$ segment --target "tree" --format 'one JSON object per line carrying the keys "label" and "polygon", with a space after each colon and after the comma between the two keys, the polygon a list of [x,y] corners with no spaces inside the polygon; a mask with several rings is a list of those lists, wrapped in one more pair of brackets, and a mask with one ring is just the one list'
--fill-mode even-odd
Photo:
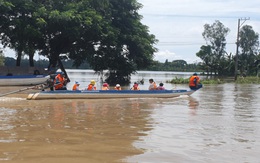
{"label": "tree", "polygon": [[135,0],[124,0],[120,1],[114,0],[58,0],[60,1],[52,0],[45,1],[39,0],[0,0],[1,26],[1,41],[7,46],[17,51],[17,65],[19,65],[22,54],[29,54],[31,64],[33,60],[32,57],[35,51],[49,58],[50,63],[49,67],[54,66],[59,66],[66,73],[61,60],[61,55],[65,54],[69,58],[74,60],[74,65],[79,66],[87,62],[97,73],[103,73],[104,70],[108,70],[107,79],[110,84],[117,83],[129,83],[131,74],[135,73],[136,70],[149,66],[152,62],[154,53],[157,49],[152,46],[157,42],[154,35],[149,34],[148,27],[141,23],[141,17],[137,12],[142,6]]}
{"label": "tree", "polygon": [[222,75],[222,72],[224,72],[223,68],[224,66],[222,61],[224,60],[226,56],[225,55],[227,54],[225,50],[226,44],[226,37],[230,30],[221,23],[220,21],[216,20],[212,25],[206,24],[204,26],[204,31],[202,34],[203,37],[209,45],[207,46],[203,46],[202,45],[201,50],[198,54],[197,52],[198,57],[201,57],[208,69],[209,67],[211,71],[213,71],[219,75]]}
{"label": "tree", "polygon": [[239,42],[239,46],[241,50],[241,52],[238,59],[239,59],[239,66],[240,74],[247,75],[256,75],[257,67],[258,66],[254,64],[257,60],[257,54],[259,54],[259,49],[258,51],[259,43],[259,34],[254,31],[252,27],[253,26],[245,25],[241,28],[239,35],[240,37]]}
{"label": "tree", "polygon": [[211,59],[212,55],[211,46],[209,45],[205,46],[204,44],[202,47],[201,45],[200,51],[196,53],[196,57],[197,56],[201,58],[203,62],[201,66],[202,69],[207,72],[208,75],[210,73],[211,75],[214,70],[213,65],[214,65],[212,57]]}
{"label": "tree", "polygon": [[[16,66],[20,66],[21,58],[24,53],[27,49],[28,46],[33,52],[33,53],[30,53],[30,57],[33,61],[33,56],[35,50],[31,48],[32,43],[28,40],[31,40],[31,36],[32,37],[36,36],[31,34],[36,31],[37,31],[34,26],[33,12],[38,9],[36,9],[33,1],[23,0],[9,0],[4,1],[2,0],[1,3],[1,9],[3,9],[1,16],[2,22],[1,20],[2,25],[0,26],[1,34],[0,39],[1,37],[1,41],[5,47],[7,46],[15,50],[17,54]],[[31,66],[33,66],[33,63],[31,63]]]}
{"label": "tree", "polygon": [[157,42],[154,35],[149,34],[148,27],[141,23],[141,17],[137,11],[141,8],[141,4],[137,3],[136,0],[124,0],[120,1],[114,0],[107,0],[97,5],[96,0],[89,4],[94,8],[96,19],[92,22],[98,22],[91,24],[93,26],[87,27],[91,30],[86,30],[81,34],[85,37],[77,42],[86,46],[86,50],[71,52],[70,56],[77,64],[81,64],[83,61],[87,60],[96,72],[103,73],[104,70],[108,70],[106,77],[106,82],[113,84],[119,83],[126,84],[130,82],[130,76],[137,70],[149,66],[152,62],[154,53],[157,49],[152,46]]}

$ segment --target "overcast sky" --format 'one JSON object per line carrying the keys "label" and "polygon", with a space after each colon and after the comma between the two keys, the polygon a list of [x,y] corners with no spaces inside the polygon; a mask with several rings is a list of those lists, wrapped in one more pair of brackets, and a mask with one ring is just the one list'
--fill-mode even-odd
{"label": "overcast sky", "polygon": [[218,20],[231,30],[227,37],[227,51],[234,53],[236,48],[235,42],[237,33],[238,21],[239,18],[251,18],[243,24],[251,25],[256,33],[260,33],[260,1],[254,0],[181,0],[137,0],[144,6],[138,13],[143,16],[142,23],[148,26],[151,34],[154,34],[159,41],[156,46],[159,50],[155,55],[155,59],[163,62],[167,59],[170,61],[178,59],[182,59],[190,63],[198,62],[200,59],[196,55],[202,45],[205,45],[206,43],[202,36],[202,32],[204,31],[204,25],[208,24],[212,25],[216,20]]}
{"label": "overcast sky", "polygon": [[[148,26],[151,34],[154,34],[159,41],[157,45],[158,51],[155,55],[154,59],[163,62],[167,59],[170,61],[179,59],[183,59],[189,63],[199,62],[201,60],[196,55],[202,45],[206,44],[202,36],[203,28],[204,24],[213,24],[217,20],[218,20],[231,30],[227,37],[227,51],[234,53],[236,48],[235,45],[237,32],[238,20],[240,18],[251,18],[243,24],[251,25],[256,33],[260,33],[260,0],[137,0],[144,6],[138,13],[143,16],[142,23]],[[14,57],[14,52],[5,49],[5,55]]]}

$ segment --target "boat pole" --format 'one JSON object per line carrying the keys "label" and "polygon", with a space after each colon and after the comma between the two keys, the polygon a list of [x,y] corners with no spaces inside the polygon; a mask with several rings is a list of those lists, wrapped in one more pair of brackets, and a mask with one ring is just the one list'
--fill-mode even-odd
{"label": "boat pole", "polygon": [[6,96],[12,94],[24,91],[31,89],[39,89],[44,87],[43,84],[38,85],[33,86],[25,88],[24,88],[17,90],[9,92],[2,94],[0,94],[0,97]]}

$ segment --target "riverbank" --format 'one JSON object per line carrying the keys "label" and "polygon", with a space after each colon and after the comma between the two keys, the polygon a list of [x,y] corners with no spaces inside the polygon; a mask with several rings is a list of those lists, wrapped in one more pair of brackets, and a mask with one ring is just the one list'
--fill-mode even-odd
{"label": "riverbank", "polygon": [[[234,78],[226,77],[228,78],[224,78],[208,79],[201,79],[201,83],[204,84],[218,84],[229,83],[246,84],[260,84],[260,78],[258,77],[254,77],[250,76],[248,77],[238,77],[236,81],[235,82]],[[189,83],[189,79],[187,78],[179,78],[175,77],[177,78],[171,80],[167,80],[166,83],[179,84],[187,84]]]}

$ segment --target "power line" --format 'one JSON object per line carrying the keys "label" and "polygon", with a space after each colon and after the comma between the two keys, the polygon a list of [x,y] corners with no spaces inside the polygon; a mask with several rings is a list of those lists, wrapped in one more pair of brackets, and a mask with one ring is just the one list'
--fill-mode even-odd
{"label": "power line", "polygon": [[[158,42],[157,45],[160,46],[161,46],[176,45],[181,46],[184,45],[182,46],[189,45],[206,45],[206,43],[204,42]],[[231,42],[229,43],[225,43],[228,44],[237,44],[235,42]]]}

